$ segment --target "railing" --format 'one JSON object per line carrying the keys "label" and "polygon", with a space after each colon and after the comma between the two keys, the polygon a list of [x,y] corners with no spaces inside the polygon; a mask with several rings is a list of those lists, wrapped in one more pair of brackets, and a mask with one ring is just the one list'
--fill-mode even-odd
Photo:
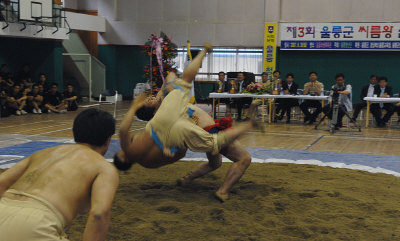
{"label": "railing", "polygon": [[88,67],[88,71],[84,71],[86,69],[78,66],[77,67],[80,71],[85,79],[87,80],[89,87],[88,93],[89,101],[91,101],[93,97],[98,97],[102,91],[104,91],[106,87],[105,84],[106,70],[106,66],[93,56],[89,54],[79,53],[63,53],[63,56],[70,56],[73,60],[76,65],[78,61],[79,62],[86,62],[87,64],[83,64]]}
{"label": "railing", "polygon": [[100,95],[102,91],[106,90],[106,66],[99,60],[95,57],[91,55],[92,61],[91,60],[92,68],[92,77],[94,80],[94,82],[92,82],[92,95],[96,97]]}
{"label": "railing", "polygon": [[[52,33],[54,34],[61,28],[67,28],[70,30],[66,33],[68,34],[72,31],[70,27],[66,17],[65,10],[61,6],[57,4],[53,4],[52,13],[52,17],[35,17],[33,21],[24,21],[19,19],[19,11],[20,13],[19,5],[19,1],[0,0],[0,21],[6,22],[2,28],[3,30],[9,27],[9,23],[20,23],[24,26],[19,30],[21,31],[25,30],[27,24],[40,26],[41,28],[37,33],[43,31],[45,26],[54,27],[57,29]],[[53,20],[49,22],[41,20],[52,18],[51,19]]]}

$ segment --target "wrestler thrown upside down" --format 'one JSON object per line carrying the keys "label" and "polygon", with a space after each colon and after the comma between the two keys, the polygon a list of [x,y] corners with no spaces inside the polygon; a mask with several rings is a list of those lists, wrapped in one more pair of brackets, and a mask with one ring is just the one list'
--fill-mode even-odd
{"label": "wrestler thrown upside down", "polygon": [[[122,150],[115,155],[114,163],[119,170],[128,170],[135,161],[146,168],[155,168],[176,162],[185,156],[187,149],[196,152],[206,152],[209,162],[200,165],[183,178],[178,179],[178,184],[183,185],[220,167],[222,163],[222,154],[234,162],[228,171],[224,183],[215,193],[215,197],[222,202],[228,199],[231,187],[238,181],[250,164],[251,156],[236,139],[257,125],[253,120],[232,129],[221,130],[230,126],[229,120],[225,125],[217,123],[203,110],[188,103],[188,94],[192,87],[192,83],[206,53],[211,50],[211,46],[207,45],[205,49],[201,51],[195,59],[188,65],[183,74],[183,79],[177,78],[175,74],[171,73],[167,76],[167,82],[156,97],[147,97],[143,94],[136,98],[122,121],[119,134]],[[144,131],[131,136],[129,130],[136,114],[140,119],[149,121]]]}

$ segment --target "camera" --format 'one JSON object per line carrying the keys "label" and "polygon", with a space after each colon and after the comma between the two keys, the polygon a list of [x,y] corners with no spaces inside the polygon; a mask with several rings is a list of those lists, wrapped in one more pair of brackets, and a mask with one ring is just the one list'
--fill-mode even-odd
{"label": "camera", "polygon": [[332,94],[332,103],[337,104],[339,103],[339,98],[340,94],[337,92],[346,90],[344,85],[342,86],[335,85],[331,90]]}

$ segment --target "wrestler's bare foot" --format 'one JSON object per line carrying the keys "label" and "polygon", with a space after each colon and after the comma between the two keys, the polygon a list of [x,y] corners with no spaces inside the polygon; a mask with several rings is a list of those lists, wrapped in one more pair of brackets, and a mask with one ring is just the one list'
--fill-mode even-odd
{"label": "wrestler's bare foot", "polygon": [[215,198],[221,202],[224,202],[229,199],[229,194],[220,192],[218,189],[214,194]]}
{"label": "wrestler's bare foot", "polygon": [[206,42],[204,43],[204,47],[207,52],[211,52],[213,48],[213,47],[210,43]]}
{"label": "wrestler's bare foot", "polygon": [[191,182],[193,180],[191,176],[192,174],[192,172],[191,172],[186,175],[187,176],[182,177],[177,180],[177,185],[180,186],[184,186]]}
{"label": "wrestler's bare foot", "polygon": [[253,104],[251,104],[249,108],[248,115],[251,119],[254,119],[255,118],[255,114],[257,107],[257,105]]}
{"label": "wrestler's bare foot", "polygon": [[192,181],[190,180],[188,180],[184,177],[177,179],[177,185],[180,186],[185,186]]}
{"label": "wrestler's bare foot", "polygon": [[263,134],[265,131],[265,125],[262,123],[257,121],[255,115],[255,111],[257,107],[256,105],[251,105],[249,109],[249,111],[248,115],[250,116],[250,120],[252,127],[262,132]]}
{"label": "wrestler's bare foot", "polygon": [[250,121],[247,121],[246,124],[248,128],[248,130],[253,129],[255,129],[261,131],[263,133],[265,132],[265,128],[264,123],[260,122],[259,122],[256,120],[251,118]]}
{"label": "wrestler's bare foot", "polygon": [[265,133],[265,127],[264,123],[258,121],[253,119],[250,120],[250,121],[253,128],[262,132],[263,133]]}

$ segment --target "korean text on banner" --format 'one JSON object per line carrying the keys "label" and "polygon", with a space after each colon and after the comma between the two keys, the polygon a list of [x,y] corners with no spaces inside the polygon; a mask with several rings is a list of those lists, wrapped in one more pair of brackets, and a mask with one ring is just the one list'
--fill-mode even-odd
{"label": "korean text on banner", "polygon": [[277,23],[265,23],[264,41],[263,64],[263,70],[268,73],[269,79],[272,79],[272,74],[276,67],[276,54],[277,32]]}
{"label": "korean text on banner", "polygon": [[282,23],[280,26],[280,30],[281,50],[362,50],[364,51],[379,50],[400,51],[400,23],[393,22],[395,23]]}

